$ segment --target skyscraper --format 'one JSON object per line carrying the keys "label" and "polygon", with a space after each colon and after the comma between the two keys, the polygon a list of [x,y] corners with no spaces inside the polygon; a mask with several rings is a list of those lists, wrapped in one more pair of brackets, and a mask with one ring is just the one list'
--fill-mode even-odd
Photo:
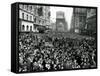
{"label": "skyscraper", "polygon": [[64,12],[61,11],[57,11],[56,14],[56,31],[61,32],[67,32],[68,26],[66,21],[65,18]]}
{"label": "skyscraper", "polygon": [[73,11],[72,19],[71,24],[71,31],[73,32],[80,33],[85,29],[86,21],[87,12],[86,8],[74,8]]}
{"label": "skyscraper", "polygon": [[96,9],[92,9],[91,8],[87,9],[87,16],[86,27],[85,28],[87,32],[86,31],[87,34],[92,36],[96,36]]}

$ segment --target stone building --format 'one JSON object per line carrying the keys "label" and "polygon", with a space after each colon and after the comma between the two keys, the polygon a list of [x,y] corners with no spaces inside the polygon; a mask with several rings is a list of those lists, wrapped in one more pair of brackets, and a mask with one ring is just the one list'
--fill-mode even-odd
{"label": "stone building", "polygon": [[40,5],[42,6],[36,5],[32,5],[20,4],[19,7],[19,28],[20,32],[39,32],[39,28],[43,28],[41,27],[47,28],[48,25],[49,27],[50,21],[50,7],[48,6],[44,6]]}
{"label": "stone building", "polygon": [[94,8],[95,9],[88,8],[87,11],[87,17],[85,29],[86,30],[86,34],[89,35],[94,36],[95,35],[96,37],[96,25],[97,27],[96,23],[97,19],[96,21],[96,9]]}
{"label": "stone building", "polygon": [[21,32],[28,31],[35,31],[33,23],[34,19],[33,16],[34,10],[32,5],[24,5],[20,4],[19,7],[19,29]]}
{"label": "stone building", "polygon": [[67,23],[65,19],[65,15],[64,12],[60,11],[57,11],[56,14],[56,31],[61,32],[67,32],[68,31],[68,27]]}
{"label": "stone building", "polygon": [[71,32],[79,33],[82,33],[85,28],[86,22],[87,11],[86,8],[73,8],[73,13],[71,23],[71,30],[70,28]]}

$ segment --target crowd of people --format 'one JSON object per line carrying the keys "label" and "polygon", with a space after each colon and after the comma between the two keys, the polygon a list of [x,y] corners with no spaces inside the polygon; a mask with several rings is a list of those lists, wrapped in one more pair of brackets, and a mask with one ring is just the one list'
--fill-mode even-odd
{"label": "crowd of people", "polygon": [[96,67],[96,40],[93,38],[87,38],[79,39],[77,38],[75,39],[61,36],[61,37],[45,35],[34,34],[30,33],[20,33],[19,38],[19,72],[27,72],[44,71],[48,71],[53,70],[51,71],[58,70],[72,69],[83,68],[91,68]]}

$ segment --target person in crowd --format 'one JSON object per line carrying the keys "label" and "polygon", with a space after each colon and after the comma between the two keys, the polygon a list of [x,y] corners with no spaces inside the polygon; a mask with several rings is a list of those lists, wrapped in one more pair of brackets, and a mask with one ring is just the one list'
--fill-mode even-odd
{"label": "person in crowd", "polygon": [[32,34],[28,33],[29,34],[25,33],[23,33],[19,35],[19,71],[21,72],[30,71],[28,72],[33,71],[40,71],[57,70],[69,69],[82,68],[89,68],[96,67],[96,43],[95,39],[92,38],[76,39],[65,37],[62,36],[61,38],[59,35],[59,37],[52,35],[54,36],[48,35],[44,36]]}

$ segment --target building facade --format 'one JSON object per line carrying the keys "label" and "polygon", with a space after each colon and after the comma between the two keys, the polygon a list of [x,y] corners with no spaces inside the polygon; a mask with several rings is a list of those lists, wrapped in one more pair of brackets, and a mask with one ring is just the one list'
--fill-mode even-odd
{"label": "building facade", "polygon": [[97,27],[96,22],[96,9],[92,9],[91,8],[87,9],[87,16],[86,25],[85,30],[86,28],[86,34],[89,35],[93,36],[94,34],[96,37],[96,25]]}
{"label": "building facade", "polygon": [[20,32],[39,32],[39,28],[43,27],[46,28],[47,28],[48,25],[49,27],[50,23],[50,7],[49,6],[45,6],[33,5],[28,5],[20,4],[19,7],[19,28]]}
{"label": "building facade", "polygon": [[60,11],[59,11],[57,12],[56,13],[56,31],[61,32],[67,32],[68,30],[68,26],[66,21],[65,18],[64,12]]}
{"label": "building facade", "polygon": [[87,11],[86,8],[73,8],[73,13],[71,23],[71,30],[70,28],[71,32],[79,33],[82,33],[83,32],[85,28],[86,22]]}

